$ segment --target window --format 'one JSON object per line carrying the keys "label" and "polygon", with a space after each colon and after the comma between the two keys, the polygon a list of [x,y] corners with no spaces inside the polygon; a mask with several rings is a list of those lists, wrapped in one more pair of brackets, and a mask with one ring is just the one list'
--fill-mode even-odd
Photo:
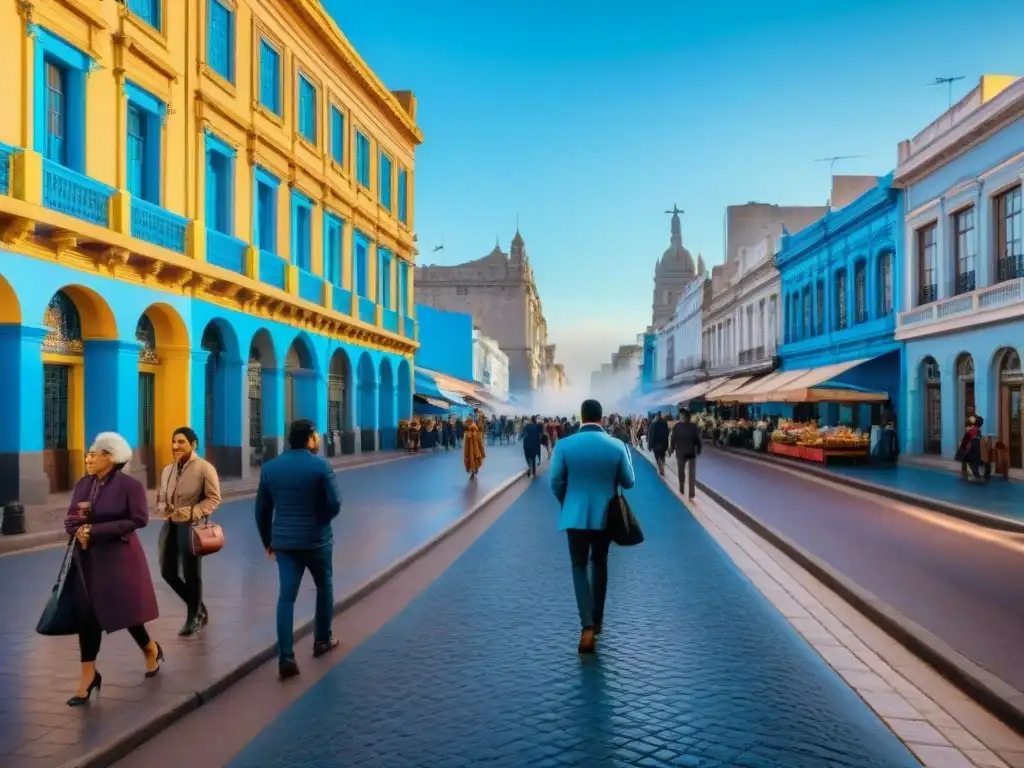
{"label": "window", "polygon": [[408,285],[408,264],[404,261],[398,260],[398,302],[397,311],[403,315],[406,315],[408,311],[408,301],[407,297]]}
{"label": "window", "polygon": [[331,144],[331,158],[340,166],[344,166],[345,154],[344,148],[345,144],[345,120],[344,115],[338,107],[332,105],[331,110],[330,136]]}
{"label": "window", "polygon": [[84,174],[85,168],[85,81],[93,60],[60,38],[41,27],[34,26],[35,46],[35,91],[33,95],[33,111],[34,125],[33,146],[45,159]]}
{"label": "window", "polygon": [[801,338],[810,338],[812,333],[812,318],[811,314],[812,310],[812,305],[811,294],[809,288],[804,288],[802,292],[802,333]]}
{"label": "window", "polygon": [[156,30],[160,31],[162,26],[161,9],[160,0],[127,0],[126,5],[131,12]]}
{"label": "window", "polygon": [[378,181],[379,199],[380,203],[388,212],[392,211],[393,202],[392,187],[392,161],[386,152],[380,149],[379,156]]}
{"label": "window", "polygon": [[230,83],[234,83],[234,70],[235,54],[234,50],[235,36],[234,24],[235,20],[233,11],[221,0],[207,0],[207,62],[211,69]]}
{"label": "window", "polygon": [[825,286],[824,281],[818,281],[816,286],[815,309],[816,331],[816,335],[823,335],[825,331]]}
{"label": "window", "polygon": [[260,166],[255,167],[255,206],[254,229],[254,245],[259,250],[273,254],[277,254],[277,219],[279,180]]}
{"label": "window", "polygon": [[127,190],[132,196],[159,206],[161,200],[160,187],[162,163],[161,149],[162,123],[167,107],[154,96],[129,81],[125,85],[125,93],[127,100]]}
{"label": "window", "polygon": [[233,181],[235,150],[225,142],[208,132],[206,138],[206,223],[208,228],[227,235],[234,235],[234,186]]}
{"label": "window", "polygon": [[398,196],[397,205],[397,216],[399,221],[404,224],[408,224],[408,171],[404,168],[399,168],[397,180],[397,192]]}
{"label": "window", "polygon": [[880,296],[880,315],[884,317],[892,313],[893,307],[892,253],[885,253],[880,257],[879,270],[880,283],[881,287]]}
{"label": "window", "polygon": [[309,271],[311,267],[311,253],[312,201],[301,193],[293,190],[292,197],[292,263],[302,270]]}
{"label": "window", "polygon": [[867,311],[866,274],[866,263],[862,261],[855,266],[854,281],[854,323],[861,323],[866,322],[868,313]]}
{"label": "window", "polygon": [[362,186],[368,189],[370,186],[370,143],[368,138],[361,131],[357,131],[356,140],[356,180]]}
{"label": "window", "polygon": [[386,309],[390,309],[391,305],[391,297],[392,254],[387,250],[382,248],[378,248],[378,260],[377,301]]}
{"label": "window", "polygon": [[280,116],[282,112],[281,105],[281,59],[279,51],[267,41],[261,38],[259,53],[259,86],[260,104],[274,114]]}
{"label": "window", "polygon": [[355,272],[355,279],[356,291],[359,296],[369,298],[368,293],[368,255],[369,245],[368,240],[362,233],[356,232],[353,238],[354,241],[353,268]]}
{"label": "window", "polygon": [[1022,188],[1018,186],[995,198],[995,218],[996,252],[999,282],[1024,276],[1024,213],[1022,213]]}
{"label": "window", "polygon": [[976,257],[974,232],[975,228],[975,209],[971,207],[955,214],[953,218],[955,236],[954,245],[954,255],[956,270],[955,294],[960,294],[972,291],[976,288],[976,274],[975,267]]}
{"label": "window", "polygon": [[342,285],[342,233],[343,225],[341,219],[326,211],[324,217],[323,259],[325,279],[337,287]]}
{"label": "window", "polygon": [[840,270],[836,272],[836,296],[837,310],[836,314],[837,322],[836,330],[845,330],[848,326],[847,299],[847,275],[846,270]]}
{"label": "window", "polygon": [[919,296],[917,302],[921,305],[935,301],[937,297],[937,273],[936,254],[937,250],[936,235],[937,225],[933,223],[917,231]]}
{"label": "window", "polygon": [[298,121],[300,135],[315,146],[317,142],[317,89],[305,76],[299,74],[299,117]]}

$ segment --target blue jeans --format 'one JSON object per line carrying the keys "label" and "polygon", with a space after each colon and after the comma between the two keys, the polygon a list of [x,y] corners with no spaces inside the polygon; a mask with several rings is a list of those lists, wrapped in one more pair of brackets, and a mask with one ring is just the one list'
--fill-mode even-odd
{"label": "blue jeans", "polygon": [[294,661],[294,608],[304,573],[308,569],[316,587],[316,598],[314,640],[318,642],[330,641],[334,606],[333,587],[333,545],[304,550],[282,550],[274,551],[279,573],[279,594],[276,617],[279,661]]}

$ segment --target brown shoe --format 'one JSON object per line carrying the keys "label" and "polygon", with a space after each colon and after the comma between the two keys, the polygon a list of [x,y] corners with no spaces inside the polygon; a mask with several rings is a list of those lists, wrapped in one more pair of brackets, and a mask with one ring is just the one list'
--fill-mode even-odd
{"label": "brown shoe", "polygon": [[578,653],[583,654],[592,654],[596,652],[596,640],[594,630],[590,628],[582,630],[578,647]]}
{"label": "brown shoe", "polygon": [[300,672],[298,665],[294,660],[280,660],[278,665],[279,675],[279,679],[283,680],[298,676]]}
{"label": "brown shoe", "polygon": [[337,638],[333,637],[327,641],[315,641],[313,647],[313,655],[315,659],[329,653],[339,646],[340,642]]}

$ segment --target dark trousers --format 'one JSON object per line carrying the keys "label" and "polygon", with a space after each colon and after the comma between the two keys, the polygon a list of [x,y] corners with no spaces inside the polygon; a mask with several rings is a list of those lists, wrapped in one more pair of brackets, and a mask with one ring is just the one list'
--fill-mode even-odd
{"label": "dark trousers", "polygon": [[666,448],[659,446],[657,446],[652,449],[657,465],[660,474],[664,475],[664,468],[666,457]]}
{"label": "dark trousers", "polygon": [[[586,629],[602,623],[603,619],[608,578],[607,562],[611,540],[604,530],[569,529],[567,535],[575,594],[582,628]],[[592,566],[592,573],[589,579],[587,571],[588,559]]]}
{"label": "dark trousers", "polygon": [[528,465],[529,474],[534,475],[536,474],[537,463],[539,459],[539,455],[531,453],[526,457]]}
{"label": "dark trousers", "polygon": [[162,578],[185,603],[190,618],[194,618],[198,613],[202,600],[202,586],[201,559],[192,553],[190,544],[191,524],[167,521],[161,535],[162,544],[160,561]]}
{"label": "dark trousers", "polygon": [[677,453],[676,458],[680,493],[685,494],[688,498],[693,499],[695,495],[696,456],[683,456]]}
{"label": "dark trousers", "polygon": [[334,605],[333,586],[333,545],[313,549],[299,550],[276,550],[275,555],[279,573],[279,594],[276,617],[279,661],[294,661],[294,607],[305,571],[309,571],[316,587],[314,639],[317,643],[331,640]]}
{"label": "dark trousers", "polygon": [[[103,630],[94,612],[90,610],[89,615],[85,620],[79,634],[80,659],[82,663],[91,663],[96,661],[101,646]],[[151,640],[147,630],[143,624],[128,627],[128,631],[140,649],[144,650],[149,645]]]}

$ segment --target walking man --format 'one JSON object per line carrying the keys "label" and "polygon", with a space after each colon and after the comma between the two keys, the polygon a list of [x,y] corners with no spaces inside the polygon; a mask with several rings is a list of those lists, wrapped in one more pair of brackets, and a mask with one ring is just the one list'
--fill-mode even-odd
{"label": "walking man", "polygon": [[294,655],[294,607],[304,572],[309,571],[316,587],[316,600],[313,657],[322,656],[337,647],[339,641],[332,636],[333,599],[333,534],[331,523],[339,515],[341,504],[333,468],[327,460],[318,455],[320,439],[313,421],[300,418],[289,427],[289,449],[263,466],[255,503],[256,522],[263,545],[270,557],[276,559],[279,575],[279,592],[276,621],[277,628],[279,675],[282,680],[300,674]]}
{"label": "walking man", "polygon": [[[602,407],[598,401],[589,399],[582,403],[581,411],[582,425],[577,433],[558,441],[553,454],[550,487],[561,505],[558,530],[566,531],[576,599],[581,626],[578,653],[591,654],[596,650],[596,636],[601,633],[608,579],[607,564],[610,539],[605,529],[607,509],[619,488],[629,489],[634,486],[635,476],[629,450],[623,442],[607,434],[602,426]],[[592,577],[588,580],[588,558],[592,566]]]}
{"label": "walking man", "polygon": [[[689,499],[694,499],[695,493],[696,458],[702,452],[702,442],[699,428],[691,420],[691,413],[687,410],[682,410],[680,421],[673,426],[670,438],[669,453],[675,453],[676,459],[680,493],[686,494]],[[687,464],[690,470],[687,476]]]}
{"label": "walking man", "polygon": [[656,416],[655,420],[650,424],[647,439],[649,449],[653,452],[660,476],[664,476],[666,455],[669,445],[670,430],[668,424],[665,420],[662,413],[659,411]]}

